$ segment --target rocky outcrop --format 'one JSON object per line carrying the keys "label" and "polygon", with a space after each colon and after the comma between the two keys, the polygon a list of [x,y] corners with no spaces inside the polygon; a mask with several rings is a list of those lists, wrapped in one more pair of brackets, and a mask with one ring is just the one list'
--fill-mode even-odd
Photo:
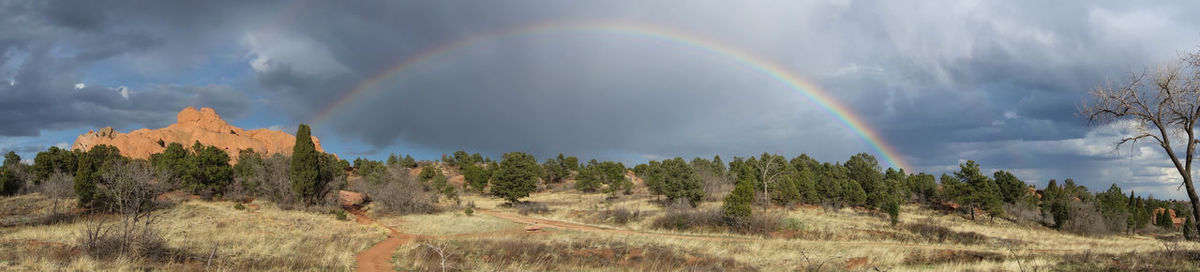
{"label": "rocky outcrop", "polygon": [[[126,133],[117,132],[112,127],[106,127],[97,131],[90,131],[79,136],[71,149],[87,150],[94,146],[103,144],[117,147],[124,156],[140,159],[148,159],[151,154],[161,153],[169,143],[179,143],[189,148],[196,142],[221,148],[231,155],[232,162],[236,162],[239,150],[250,148],[261,154],[291,154],[295,141],[295,136],[285,132],[267,129],[244,130],[233,126],[224,121],[210,108],[197,109],[189,107],[182,110],[177,116],[177,123],[158,129],[141,129]],[[312,137],[317,151],[324,152],[317,137]]]}

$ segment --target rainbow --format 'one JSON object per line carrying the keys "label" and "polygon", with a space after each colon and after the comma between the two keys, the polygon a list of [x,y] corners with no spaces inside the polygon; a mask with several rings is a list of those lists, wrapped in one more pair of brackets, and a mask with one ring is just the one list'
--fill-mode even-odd
{"label": "rainbow", "polygon": [[410,57],[395,65],[361,82],[346,94],[335,100],[317,114],[310,123],[319,124],[339,109],[367,94],[379,83],[396,75],[438,58],[482,42],[508,37],[567,32],[589,32],[633,36],[669,42],[735,60],[746,68],[759,72],[784,84],[815,103],[858,135],[892,166],[911,170],[895,149],[884,140],[847,106],[837,101],[817,85],[791,73],[781,66],[737,48],[715,40],[661,27],[623,22],[601,21],[588,21],[582,22],[537,24],[514,27],[470,36],[437,46]]}

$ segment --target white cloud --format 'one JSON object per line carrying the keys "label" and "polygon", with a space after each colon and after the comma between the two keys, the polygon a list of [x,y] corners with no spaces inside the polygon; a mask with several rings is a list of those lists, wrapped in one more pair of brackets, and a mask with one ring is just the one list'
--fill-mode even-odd
{"label": "white cloud", "polygon": [[61,149],[69,149],[71,146],[71,144],[66,142],[61,142],[54,145],[55,146]]}
{"label": "white cloud", "polygon": [[129,100],[129,91],[128,87],[124,86],[119,86],[121,87],[116,88],[116,90],[124,99]]}
{"label": "white cloud", "polygon": [[79,90],[87,87],[86,86],[84,83],[77,83],[74,85],[74,89],[77,90]]}

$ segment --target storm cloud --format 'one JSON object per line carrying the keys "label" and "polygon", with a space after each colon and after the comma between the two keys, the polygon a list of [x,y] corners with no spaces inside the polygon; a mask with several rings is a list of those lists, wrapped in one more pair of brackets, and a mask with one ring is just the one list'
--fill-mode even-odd
{"label": "storm cloud", "polygon": [[582,156],[619,159],[752,154],[771,151],[790,156],[805,152],[821,160],[842,160],[857,152],[872,152],[871,147],[814,101],[742,61],[684,42],[609,31],[555,31],[477,39],[385,77],[378,76],[398,64],[471,37],[524,26],[608,22],[667,29],[715,40],[771,62],[823,89],[880,133],[918,171],[945,172],[971,158],[992,169],[1010,169],[1031,183],[1071,177],[1095,190],[1116,182],[1167,195],[1175,194],[1162,152],[1138,147],[1118,153],[1111,147],[1119,127],[1090,127],[1074,112],[1094,85],[1123,78],[1125,73],[1169,62],[1200,44],[1200,3],[1185,1],[1138,3],[1115,1],[894,2],[888,1],[828,1],[799,3],[702,1],[674,2],[572,1],[369,1],[335,2],[209,1],[177,3],[164,1],[3,2],[0,36],[0,78],[13,84],[0,84],[0,136],[34,136],[45,131],[109,125],[127,128],[165,124],[183,105],[210,106],[227,116],[247,116],[257,104],[279,116],[275,123],[309,122],[372,78],[383,78],[315,124],[317,135],[330,135],[386,153],[403,146],[448,152],[463,149],[491,154],[520,150],[543,156],[560,152]]}

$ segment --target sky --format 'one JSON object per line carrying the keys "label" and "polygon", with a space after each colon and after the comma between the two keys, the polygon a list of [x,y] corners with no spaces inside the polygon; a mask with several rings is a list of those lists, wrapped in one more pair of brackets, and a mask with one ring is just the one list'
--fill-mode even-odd
{"label": "sky", "polygon": [[[168,126],[182,107],[211,107],[237,127],[294,130],[298,123],[310,124],[326,150],[345,158],[383,158],[396,152],[430,160],[461,149],[497,158],[506,151],[526,151],[543,158],[557,153],[632,163],[675,157],[748,156],[769,152],[791,157],[804,153],[823,161],[843,161],[859,151],[874,154],[889,168],[877,144],[895,150],[895,160],[909,166],[908,172],[950,173],[967,160],[977,160],[986,171],[1007,170],[1039,188],[1049,180],[1071,178],[1097,192],[1113,184],[1160,198],[1182,198],[1177,174],[1164,153],[1147,144],[1114,148],[1114,143],[1129,130],[1122,123],[1091,127],[1077,112],[1095,85],[1123,81],[1130,73],[1178,61],[1181,54],[1200,50],[1200,1],[510,1],[22,1],[0,0],[0,152],[15,151],[27,160],[50,146],[69,147],[77,135],[109,125],[121,131]],[[841,119],[848,115],[877,136],[875,142]],[[830,103],[844,107],[846,116],[829,111]]]}

